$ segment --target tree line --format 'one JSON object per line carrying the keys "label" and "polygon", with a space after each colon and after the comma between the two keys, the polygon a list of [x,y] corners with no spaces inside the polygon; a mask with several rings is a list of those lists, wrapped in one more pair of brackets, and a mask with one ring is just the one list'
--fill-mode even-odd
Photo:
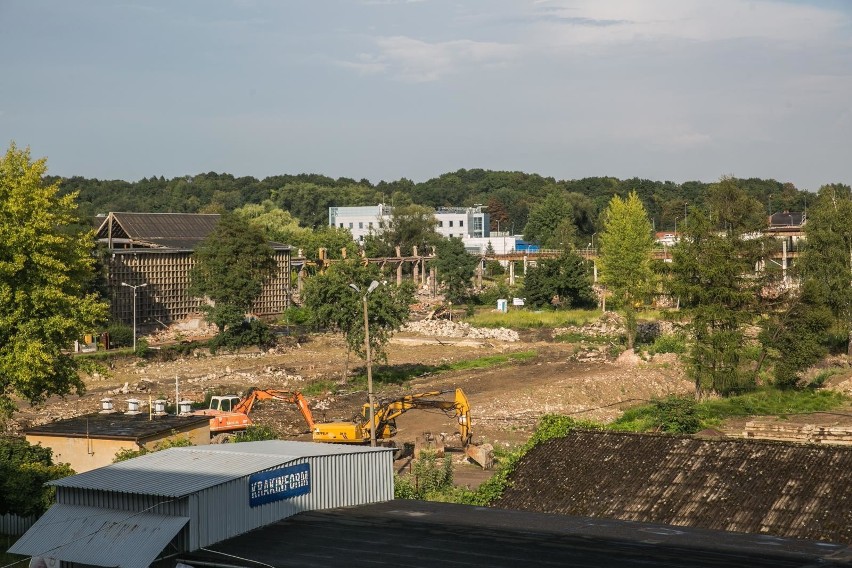
{"label": "tree line", "polygon": [[[528,237],[543,244],[555,244],[570,239],[587,240],[596,232],[599,216],[614,195],[624,198],[634,191],[646,208],[653,228],[672,231],[688,207],[708,208],[713,182],[688,181],[681,183],[634,178],[594,177],[563,181],[533,173],[463,169],[419,183],[406,179],[373,183],[366,179],[334,178],[316,174],[280,175],[260,179],[213,172],[167,179],[158,175],[136,181],[90,179],[82,177],[47,177],[46,184],[58,184],[61,194],[76,193],[79,215],[86,218],[111,211],[205,213],[231,211],[250,206],[261,206],[267,211],[278,209],[288,213],[298,227],[316,229],[328,225],[328,207],[374,205],[381,202],[398,206],[417,205],[429,207],[484,205],[491,216],[491,229]],[[814,195],[791,184],[769,179],[736,179],[737,185],[760,205],[763,216],[770,211],[803,211]],[[572,218],[572,225],[552,226],[546,213],[555,207],[561,218]]]}

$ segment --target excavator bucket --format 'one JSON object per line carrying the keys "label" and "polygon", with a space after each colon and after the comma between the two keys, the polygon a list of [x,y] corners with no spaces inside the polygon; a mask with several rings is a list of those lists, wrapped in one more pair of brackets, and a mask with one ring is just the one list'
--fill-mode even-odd
{"label": "excavator bucket", "polygon": [[491,469],[493,465],[493,446],[490,444],[475,445],[471,444],[465,447],[465,456],[485,469]]}
{"label": "excavator bucket", "polygon": [[414,459],[418,459],[423,451],[427,451],[434,454],[439,458],[443,458],[445,454],[445,449],[443,437],[436,437],[430,433],[424,433],[424,434],[415,438],[414,455]]}

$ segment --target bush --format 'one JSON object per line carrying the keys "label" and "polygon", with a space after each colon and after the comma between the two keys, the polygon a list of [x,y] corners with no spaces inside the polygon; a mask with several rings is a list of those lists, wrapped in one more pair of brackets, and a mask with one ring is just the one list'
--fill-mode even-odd
{"label": "bush", "polygon": [[684,336],[677,334],[671,335],[661,335],[656,338],[649,350],[650,354],[669,353],[682,354],[686,352],[686,342]]}
{"label": "bush", "polygon": [[0,514],[10,513],[25,516],[42,513],[53,503],[55,488],[44,485],[49,481],[75,474],[67,464],[53,464],[52,450],[36,445],[31,445],[23,439],[0,437]]}
{"label": "bush", "polygon": [[209,344],[212,352],[216,352],[219,348],[225,348],[233,350],[249,346],[257,346],[262,348],[270,346],[274,344],[275,340],[268,326],[260,320],[253,319],[249,321],[245,321],[240,325],[227,328],[211,340]]}
{"label": "bush", "polygon": [[395,477],[394,497],[398,499],[428,499],[433,496],[452,489],[453,481],[452,458],[444,458],[439,460],[435,452],[422,451],[418,459],[414,461],[411,474],[407,476],[399,476]]}
{"label": "bush", "polygon": [[680,434],[691,434],[697,432],[701,429],[701,422],[698,415],[697,404],[694,398],[686,397],[669,396],[664,399],[654,402],[655,422],[660,430],[667,433]]}
{"label": "bush", "polygon": [[111,348],[128,347],[132,346],[133,342],[133,327],[118,323],[113,323],[107,328],[107,332],[109,335]]}
{"label": "bush", "polygon": [[273,429],[267,426],[257,425],[250,425],[245,431],[237,433],[234,442],[238,443],[243,442],[255,441],[274,440],[279,438]]}
{"label": "bush", "polygon": [[143,338],[138,338],[136,347],[135,351],[135,355],[139,357],[143,358],[150,352],[148,341]]}

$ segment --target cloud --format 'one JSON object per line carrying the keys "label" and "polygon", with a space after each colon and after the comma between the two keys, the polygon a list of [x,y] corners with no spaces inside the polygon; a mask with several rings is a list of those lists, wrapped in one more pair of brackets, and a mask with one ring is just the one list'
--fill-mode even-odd
{"label": "cloud", "polygon": [[511,60],[517,52],[517,46],[494,42],[480,42],[465,39],[431,43],[405,36],[375,38],[375,44],[378,50],[376,54],[360,53],[355,61],[343,61],[341,65],[367,73],[390,73],[402,80],[409,82],[425,82],[434,81],[448,75],[458,74],[471,67],[492,66],[501,65]]}
{"label": "cloud", "polygon": [[638,3],[633,0],[547,0],[535,3],[534,13],[537,33],[543,41],[558,45],[619,44],[666,39],[677,39],[697,42],[742,39],[775,40],[785,42],[819,41],[848,24],[848,19],[843,13],[807,4],[760,0],[647,0]]}

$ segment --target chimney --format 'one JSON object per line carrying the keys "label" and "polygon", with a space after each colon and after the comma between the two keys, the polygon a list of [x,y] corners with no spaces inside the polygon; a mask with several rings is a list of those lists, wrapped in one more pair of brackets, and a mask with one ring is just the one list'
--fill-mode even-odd
{"label": "chimney", "polygon": [[127,399],[127,411],[124,413],[127,415],[136,415],[141,413],[140,408],[140,400],[133,398],[129,398],[131,399]]}
{"label": "chimney", "polygon": [[109,414],[115,412],[113,403],[113,399],[108,397],[100,400],[102,407],[99,413],[104,414]]}
{"label": "chimney", "polygon": [[165,406],[166,408],[166,401],[162,399],[157,400],[153,401],[153,415],[157,416],[161,416],[166,415]]}

